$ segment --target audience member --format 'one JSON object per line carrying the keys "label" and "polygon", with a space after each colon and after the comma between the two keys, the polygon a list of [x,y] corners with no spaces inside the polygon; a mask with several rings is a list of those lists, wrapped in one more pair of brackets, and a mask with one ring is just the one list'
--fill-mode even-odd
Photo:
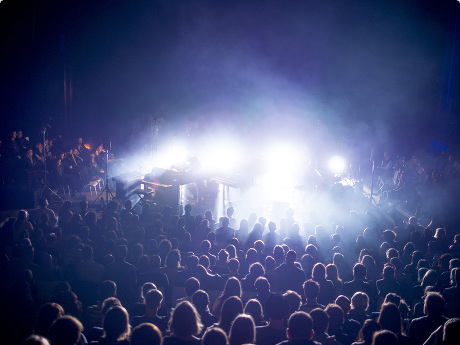
{"label": "audience member", "polygon": [[229,337],[229,345],[234,345],[253,344],[255,340],[255,326],[254,321],[250,315],[245,314],[241,314],[236,317],[231,326]]}
{"label": "audience member", "polygon": [[213,327],[215,328],[209,328],[204,334],[202,340],[202,345],[228,345],[228,339],[226,333],[221,329],[217,327]]}
{"label": "audience member", "polygon": [[88,329],[94,327],[102,327],[103,314],[102,307],[105,300],[111,297],[115,297],[117,288],[115,282],[108,280],[101,282],[99,289],[99,303],[96,305],[92,305],[87,307],[84,314],[84,320],[85,328]]}
{"label": "audience member", "polygon": [[329,324],[329,316],[323,309],[317,308],[311,311],[310,314],[313,320],[313,329],[314,331],[313,340],[318,342],[324,345],[340,345],[340,343],[336,340],[334,336],[329,336],[327,331]]}
{"label": "audience member", "polygon": [[374,333],[372,343],[372,345],[401,345],[396,334],[388,330],[382,330]]}
{"label": "audience member", "polygon": [[130,340],[130,345],[162,345],[163,341],[163,337],[161,332],[158,327],[153,324],[149,323],[142,323],[133,329],[131,333]]}
{"label": "audience member", "polygon": [[55,303],[44,303],[40,308],[37,315],[36,320],[35,318],[34,334],[45,337],[49,337],[49,330],[53,322],[64,315],[64,310],[59,304]]}
{"label": "audience member", "polygon": [[206,291],[201,290],[197,290],[192,297],[192,302],[200,316],[201,321],[204,327],[203,328],[204,331],[218,321],[218,317],[212,314],[209,309],[209,296]]}
{"label": "audience member", "polygon": [[292,314],[288,321],[287,335],[288,339],[277,344],[280,345],[318,345],[318,343],[312,340],[314,331],[313,330],[313,321],[310,315],[301,311],[299,311]]}
{"label": "audience member", "polygon": [[107,310],[104,315],[103,324],[104,334],[97,343],[99,345],[129,345],[128,339],[130,332],[129,318],[128,313],[124,307],[118,306],[114,306]]}
{"label": "audience member", "polygon": [[20,345],[50,345],[50,344],[47,338],[43,337],[44,336],[36,335],[35,334],[30,336]]}
{"label": "audience member", "polygon": [[301,294],[303,293],[302,289],[302,285],[305,280],[305,275],[304,271],[295,265],[296,257],[296,252],[292,250],[289,250],[286,255],[286,261],[276,268],[276,275],[278,283],[278,290],[282,291],[291,290],[295,291]]}
{"label": "audience member", "polygon": [[431,333],[444,324],[448,320],[443,315],[445,305],[445,301],[439,293],[435,292],[429,292],[425,298],[424,305],[424,316],[412,320],[409,327],[408,334],[412,345],[422,345],[427,338],[429,337]]}
{"label": "audience member", "polygon": [[381,330],[381,326],[375,320],[367,319],[364,323],[360,331],[356,342],[355,342],[351,345],[371,345],[372,343],[373,336],[377,331]]}
{"label": "audience member", "polygon": [[231,325],[237,315],[243,313],[243,306],[242,302],[240,298],[236,296],[233,296],[226,299],[222,306],[219,322],[214,325],[222,329],[228,336],[229,334]]}
{"label": "audience member", "polygon": [[242,294],[242,291],[240,282],[236,277],[232,277],[227,280],[224,289],[221,295],[216,299],[212,309],[212,314],[219,316],[221,312],[221,309],[223,304],[229,297],[234,296],[241,298]]}
{"label": "audience member", "polygon": [[356,292],[351,299],[351,308],[348,314],[348,318],[358,321],[362,326],[365,321],[370,317],[367,311],[369,306],[369,299],[367,295],[363,292]]}
{"label": "audience member", "polygon": [[120,245],[115,248],[114,253],[115,261],[105,267],[105,278],[114,281],[117,286],[117,296],[123,304],[129,307],[138,299],[135,292],[137,289],[137,283],[136,270],[134,266],[126,261],[128,250],[127,245]]}
{"label": "audience member", "polygon": [[326,305],[335,301],[336,295],[334,285],[331,281],[326,279],[326,267],[321,263],[316,263],[313,268],[312,275],[312,280],[317,282],[320,286],[319,294],[317,298],[319,304]]}
{"label": "audience member", "polygon": [[146,293],[145,298],[146,312],[141,316],[133,316],[131,324],[134,328],[135,327],[143,323],[149,323],[157,326],[160,331],[164,334],[167,328],[167,320],[163,317],[158,315],[158,311],[161,307],[163,299],[163,295],[160,290],[152,289]]}
{"label": "audience member", "polygon": [[269,319],[269,324],[265,326],[260,326],[256,328],[256,345],[273,345],[286,340],[286,333],[285,320],[289,315],[289,303],[283,295],[277,294],[273,294],[267,299],[265,307],[267,315]]}
{"label": "audience member", "polygon": [[326,307],[325,306],[318,303],[317,299],[319,295],[320,291],[320,286],[316,281],[310,280],[308,280],[304,282],[303,287],[304,293],[306,300],[306,302],[300,306],[299,310],[309,313],[312,310],[318,308],[323,309]]}
{"label": "audience member", "polygon": [[328,334],[332,336],[343,345],[349,345],[355,340],[355,336],[350,334],[345,333],[343,329],[344,321],[344,314],[342,309],[336,304],[330,304],[325,308],[325,312],[329,315],[329,323]]}
{"label": "audience member", "polygon": [[171,335],[165,337],[163,344],[166,345],[197,345],[201,343],[197,335],[201,332],[202,326],[198,312],[192,304],[187,301],[183,301],[176,306],[173,310],[169,322],[169,332]]}
{"label": "audience member", "polygon": [[424,343],[424,345],[433,345],[441,343],[443,345],[452,345],[457,344],[460,336],[460,319],[456,318],[450,318],[442,327],[442,325],[437,328]]}
{"label": "audience member", "polygon": [[81,338],[82,333],[83,329],[83,325],[74,316],[65,315],[55,320],[51,326],[48,334],[51,345],[72,345],[77,344],[83,345],[84,343]]}
{"label": "audience member", "polygon": [[379,317],[377,321],[383,329],[381,330],[386,330],[390,331],[397,336],[400,345],[410,344],[409,339],[404,333],[402,329],[402,322],[400,312],[397,306],[393,303],[384,303],[381,308]]}
{"label": "audience member", "polygon": [[244,314],[250,315],[253,319],[254,323],[256,327],[265,326],[267,325],[267,323],[264,319],[264,316],[261,303],[256,299],[250,299],[246,304],[244,308]]}

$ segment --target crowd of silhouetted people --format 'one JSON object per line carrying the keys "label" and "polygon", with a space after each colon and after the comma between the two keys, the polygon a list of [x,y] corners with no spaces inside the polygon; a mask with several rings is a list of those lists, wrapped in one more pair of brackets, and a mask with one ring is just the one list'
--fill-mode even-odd
{"label": "crowd of silhouetted people", "polygon": [[[331,221],[323,225],[312,213],[308,223],[299,224],[291,208],[278,223],[252,213],[245,219],[235,219],[233,206],[226,209],[226,217],[214,219],[212,212],[194,213],[191,205],[186,205],[183,214],[176,216],[170,206],[154,213],[147,203],[139,215],[130,202],[109,201],[102,213],[89,210],[87,200],[81,201],[78,206],[66,201],[57,209],[51,209],[46,198],[40,198],[38,208],[29,211],[21,210],[1,223],[0,238],[0,327],[4,344],[79,345],[140,345],[171,344],[235,345],[246,344],[269,345],[283,344],[362,345],[457,345],[460,334],[460,235],[453,216],[458,195],[460,164],[452,155],[445,154],[396,159],[387,152],[375,171],[376,194],[380,196],[380,208],[391,215],[398,203],[403,203],[413,214],[430,219],[429,226],[423,227],[415,216],[390,228],[371,212],[351,211],[347,218],[320,217]],[[26,185],[31,191],[46,184],[55,189],[66,186],[74,193],[90,180],[104,177],[108,156],[102,145],[84,146],[81,137],[69,143],[59,137],[32,142],[20,131],[14,131],[1,147],[0,160],[2,184]]]}
{"label": "crowd of silhouetted people", "polygon": [[128,199],[123,205],[111,200],[101,214],[89,209],[87,201],[81,201],[77,209],[68,200],[57,210],[51,210],[46,199],[41,199],[38,207],[30,212],[23,210],[2,222],[0,274],[2,344],[76,344],[125,345],[184,344],[235,345],[246,344],[269,345],[281,344],[364,345],[404,345],[457,344],[460,331],[460,235],[435,220],[423,228],[414,217],[390,230],[368,214],[352,211],[342,223],[318,224],[314,222],[300,226],[292,209],[277,223],[251,213],[247,219],[236,220],[232,206],[227,209],[227,216],[216,220],[211,211],[196,215],[188,204],[183,215],[177,216],[166,206],[161,213],[145,212],[137,214]]}
{"label": "crowd of silhouetted people", "polygon": [[440,152],[421,152],[414,154],[398,156],[385,152],[381,161],[375,163],[374,191],[380,196],[379,203],[382,208],[391,210],[401,205],[419,218],[428,221],[434,216],[443,217],[455,225],[460,220],[455,206],[460,202],[460,161],[457,154],[453,151],[444,150]]}
{"label": "crowd of silhouetted people", "polygon": [[25,135],[22,130],[11,131],[7,140],[0,141],[0,172],[2,184],[24,187],[32,192],[45,184],[52,189],[66,188],[72,194],[82,191],[83,186],[92,180],[103,178],[107,165],[107,155],[101,143],[90,145],[84,143],[81,137],[71,140],[65,139],[60,135],[51,138],[46,135],[32,139]]}

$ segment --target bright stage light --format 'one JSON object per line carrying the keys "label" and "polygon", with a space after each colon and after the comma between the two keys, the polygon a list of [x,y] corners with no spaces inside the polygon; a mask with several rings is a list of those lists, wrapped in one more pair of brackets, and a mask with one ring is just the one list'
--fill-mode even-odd
{"label": "bright stage light", "polygon": [[305,160],[305,152],[300,148],[295,145],[287,143],[280,143],[271,147],[265,151],[264,158],[267,164],[267,168],[269,172],[274,173],[278,175],[285,175],[287,172],[290,176],[294,172],[301,170],[304,164]]}
{"label": "bright stage light", "polygon": [[173,165],[180,165],[185,163],[188,154],[188,150],[186,146],[180,143],[175,143],[159,154],[158,159],[157,166],[168,169]]}
{"label": "bright stage light", "polygon": [[284,142],[279,142],[271,145],[264,150],[262,157],[265,168],[265,172],[259,180],[263,198],[274,201],[288,201],[292,196],[292,191],[294,186],[301,183],[304,172],[306,157],[306,153],[302,147],[294,143]]}
{"label": "bright stage light", "polygon": [[241,156],[239,147],[235,144],[230,142],[224,142],[222,143],[212,143],[208,145],[203,151],[201,159],[204,168],[209,171],[215,171],[226,172],[237,171],[241,160]]}
{"label": "bright stage light", "polygon": [[342,157],[338,156],[334,156],[332,157],[331,157],[328,164],[330,171],[336,175],[339,174],[343,173],[345,169],[345,161]]}
{"label": "bright stage light", "polygon": [[174,163],[181,163],[185,161],[188,153],[187,147],[184,146],[180,144],[175,144],[171,149],[170,153],[169,153],[171,158]]}

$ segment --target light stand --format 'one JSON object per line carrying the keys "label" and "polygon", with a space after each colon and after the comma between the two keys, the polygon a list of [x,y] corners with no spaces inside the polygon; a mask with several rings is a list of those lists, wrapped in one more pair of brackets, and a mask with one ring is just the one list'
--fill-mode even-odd
{"label": "light stand", "polygon": [[374,150],[373,148],[371,154],[372,166],[372,170],[371,185],[370,192],[369,203],[373,203],[378,206],[377,202],[375,200],[373,195],[374,193],[374,186],[375,168]]}
{"label": "light stand", "polygon": [[158,161],[158,140],[159,126],[162,120],[162,118],[153,118],[153,115],[152,117],[152,126],[151,124],[153,142],[151,148],[150,157],[151,159],[153,155],[153,161],[155,166],[157,165]]}
{"label": "light stand", "polygon": [[[103,190],[102,190],[93,202],[93,206],[97,201],[100,197],[100,206],[105,203],[108,203],[109,199],[109,194],[112,200],[114,197],[110,189],[109,182],[108,174],[109,160],[109,151],[111,148],[111,142],[109,142],[106,151],[106,157],[105,182],[105,186]],[[105,202],[102,196],[105,191],[106,197]]]}
{"label": "light stand", "polygon": [[43,151],[42,155],[43,159],[43,176],[44,174],[43,181],[43,186],[40,191],[39,194],[39,198],[42,198],[48,196],[52,196],[53,198],[54,199],[48,198],[52,200],[48,200],[51,205],[55,206],[56,201],[60,203],[64,201],[56,192],[50,188],[49,187],[47,183],[48,181],[47,177],[48,173],[47,168],[46,145],[45,147],[46,141],[46,136],[47,128],[50,124],[45,124],[42,129],[43,139]]}

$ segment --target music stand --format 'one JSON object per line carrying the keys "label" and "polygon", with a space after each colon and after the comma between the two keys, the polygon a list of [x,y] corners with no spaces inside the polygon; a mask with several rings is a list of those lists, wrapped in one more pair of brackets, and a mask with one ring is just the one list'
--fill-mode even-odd
{"label": "music stand", "polygon": [[[114,197],[110,189],[109,182],[108,174],[109,160],[109,151],[111,148],[111,142],[109,142],[106,151],[106,157],[105,182],[105,186],[104,188],[99,194],[93,202],[92,205],[95,205],[98,199],[100,198],[100,204],[101,208],[103,203],[108,203],[109,199],[109,194],[112,200]],[[106,193],[106,201],[103,200],[105,199],[101,196],[105,193],[104,192]]]}

